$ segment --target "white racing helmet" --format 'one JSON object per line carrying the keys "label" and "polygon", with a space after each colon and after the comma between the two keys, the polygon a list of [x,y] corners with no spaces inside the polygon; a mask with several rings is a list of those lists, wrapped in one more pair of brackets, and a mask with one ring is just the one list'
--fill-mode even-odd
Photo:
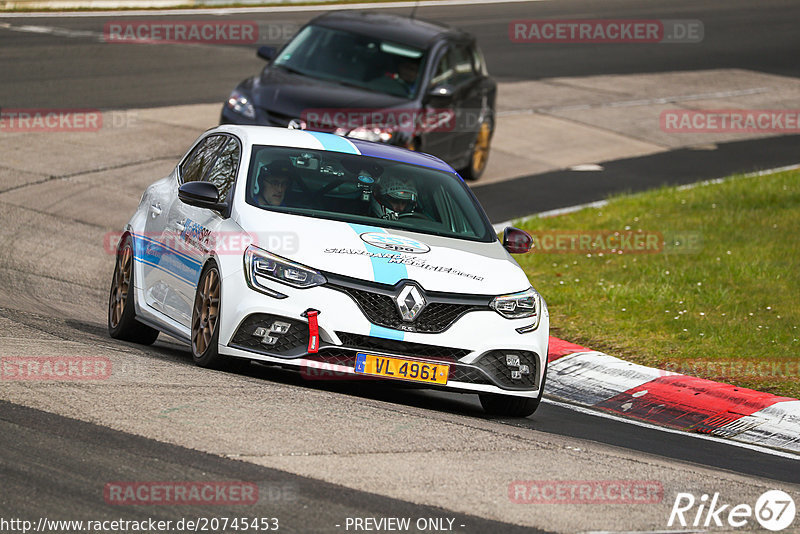
{"label": "white racing helmet", "polygon": [[377,193],[374,197],[376,201],[376,210],[379,216],[386,219],[397,219],[399,215],[412,212],[415,209],[417,201],[417,191],[416,187],[412,181],[395,175],[388,175],[380,179],[377,189]]}

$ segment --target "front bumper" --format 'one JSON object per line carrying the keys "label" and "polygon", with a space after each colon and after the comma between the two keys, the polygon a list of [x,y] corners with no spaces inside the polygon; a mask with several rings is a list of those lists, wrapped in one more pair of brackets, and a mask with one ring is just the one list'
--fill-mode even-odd
{"label": "front bumper", "polygon": [[[374,324],[368,320],[363,308],[352,294],[327,285],[301,290],[275,284],[275,289],[287,295],[287,299],[275,299],[249,289],[239,272],[240,284],[234,276],[225,280],[220,335],[220,352],[232,356],[273,363],[300,370],[302,375],[312,379],[358,379],[366,376],[355,372],[356,354],[365,353],[449,366],[449,377],[446,385],[419,384],[425,387],[441,387],[453,390],[530,397],[537,397],[545,374],[549,323],[547,315],[541,316],[537,330],[521,334],[515,329],[530,325],[531,319],[508,320],[487,307],[483,309],[473,304],[460,313],[455,313],[451,323],[439,321],[435,324],[443,330],[436,333],[403,331]],[[320,349],[317,353],[307,353],[309,329],[307,321],[301,314],[310,307],[319,310]],[[277,322],[289,325],[284,333],[272,334],[266,342],[263,334]],[[425,319],[423,311],[418,321]]]}

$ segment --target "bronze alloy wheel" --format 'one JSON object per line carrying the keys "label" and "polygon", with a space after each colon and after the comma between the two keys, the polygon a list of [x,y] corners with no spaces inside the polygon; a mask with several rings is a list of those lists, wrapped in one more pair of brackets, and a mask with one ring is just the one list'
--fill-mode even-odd
{"label": "bronze alloy wheel", "polygon": [[121,241],[117,249],[115,265],[108,300],[108,327],[109,335],[113,338],[148,345],[154,343],[160,332],[140,322],[136,319],[135,298],[134,242],[132,236],[126,234]]}
{"label": "bronze alloy wheel", "polygon": [[131,284],[131,276],[133,265],[133,256],[131,248],[129,244],[125,243],[118,253],[110,294],[109,311],[109,324],[111,328],[116,328],[121,323]]}
{"label": "bronze alloy wheel", "polygon": [[489,152],[491,133],[490,125],[486,122],[483,122],[479,130],[472,156],[472,175],[477,177],[483,173],[487,163]]}
{"label": "bronze alloy wheel", "polygon": [[200,282],[195,298],[191,334],[193,352],[196,358],[202,357],[208,350],[214,338],[218,322],[220,303],[220,282],[219,273],[216,267],[211,267],[205,271],[204,276]]}

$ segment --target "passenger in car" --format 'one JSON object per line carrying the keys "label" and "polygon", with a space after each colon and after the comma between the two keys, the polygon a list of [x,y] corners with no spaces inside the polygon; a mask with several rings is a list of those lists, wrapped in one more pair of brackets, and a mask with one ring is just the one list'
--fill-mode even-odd
{"label": "passenger in car", "polygon": [[296,173],[290,161],[286,160],[276,160],[260,169],[257,179],[257,200],[260,206],[266,207],[271,206],[281,206],[285,205],[286,193],[296,178]]}
{"label": "passenger in car", "polygon": [[398,66],[398,73],[396,79],[406,90],[409,96],[414,94],[418,77],[419,69],[419,62],[408,59],[401,61]]}

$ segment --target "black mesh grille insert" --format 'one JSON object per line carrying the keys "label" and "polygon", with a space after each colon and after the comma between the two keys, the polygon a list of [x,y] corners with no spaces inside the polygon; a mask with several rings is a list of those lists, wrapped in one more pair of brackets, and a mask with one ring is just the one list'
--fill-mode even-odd
{"label": "black mesh grille insert", "polygon": [[[481,368],[501,386],[527,389],[535,387],[537,375],[536,354],[528,351],[510,350],[495,350],[485,354],[477,361],[475,365]],[[512,371],[519,371],[521,366],[527,366],[528,370],[528,374],[523,374],[518,378],[512,378]],[[508,365],[507,360],[507,356],[515,356],[519,358],[520,366],[512,365]]]}
{"label": "black mesh grille insert", "polygon": [[368,320],[373,324],[399,330],[424,333],[439,333],[444,331],[448,328],[460,317],[466,313],[476,310],[485,310],[489,307],[473,304],[461,304],[430,301],[413,322],[404,321],[400,316],[393,297],[387,294],[333,284],[328,284],[329,287],[345,292],[355,301]]}
{"label": "black mesh grille insert", "polygon": [[[232,339],[230,345],[241,349],[284,355],[299,355],[305,352],[307,348],[309,332],[307,323],[302,321],[274,315],[257,313],[248,316],[241,324]],[[290,324],[289,331],[285,334],[271,334],[279,339],[274,345],[264,344],[261,337],[257,337],[252,333],[259,327],[269,328],[276,321]]]}
{"label": "black mesh grille insert", "polygon": [[456,361],[469,354],[470,350],[445,347],[386,339],[356,334],[337,332],[337,335],[345,346],[357,349],[381,351],[395,354],[413,356],[449,361]]}

